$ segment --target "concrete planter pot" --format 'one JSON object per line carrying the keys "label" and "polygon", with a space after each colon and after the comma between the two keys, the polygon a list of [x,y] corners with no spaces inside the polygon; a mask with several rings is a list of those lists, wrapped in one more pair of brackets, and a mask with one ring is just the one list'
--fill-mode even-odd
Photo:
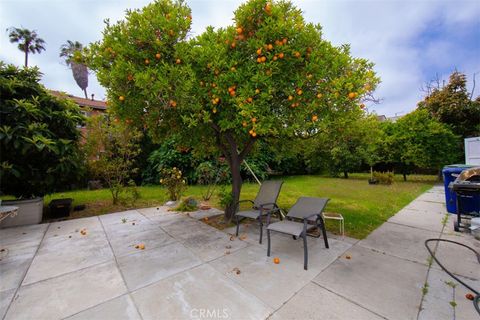
{"label": "concrete planter pot", "polygon": [[37,198],[22,200],[3,200],[1,205],[10,206],[14,206],[19,208],[16,217],[8,217],[0,222],[0,228],[35,224],[39,224],[42,220],[43,214],[43,197],[37,197]]}

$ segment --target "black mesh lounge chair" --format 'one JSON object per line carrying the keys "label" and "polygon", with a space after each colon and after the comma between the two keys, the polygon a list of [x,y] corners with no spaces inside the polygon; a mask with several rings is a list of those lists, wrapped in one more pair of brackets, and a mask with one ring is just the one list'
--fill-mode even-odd
{"label": "black mesh lounge chair", "polygon": [[292,235],[294,240],[298,237],[302,237],[304,245],[304,269],[307,270],[308,264],[308,260],[307,233],[310,228],[319,228],[322,232],[326,248],[329,248],[322,212],[324,209],[329,199],[325,198],[301,197],[297,201],[289,211],[285,219],[285,220],[269,224],[270,214],[267,217],[267,235],[268,243],[267,256],[270,256],[271,243],[270,236],[270,231],[275,231],[287,234]]}
{"label": "black mesh lounge chair", "polygon": [[262,216],[266,215],[269,213],[279,212],[279,209],[276,203],[278,197],[283,183],[283,181],[267,181],[263,182],[257,195],[254,201],[250,200],[242,200],[237,203],[237,209],[240,202],[251,202],[253,207],[249,210],[244,211],[240,211],[235,214],[236,220],[236,236],[238,236],[239,230],[239,225],[241,220],[248,218],[258,220],[260,227],[260,238],[259,243],[262,243],[263,224],[262,220]]}

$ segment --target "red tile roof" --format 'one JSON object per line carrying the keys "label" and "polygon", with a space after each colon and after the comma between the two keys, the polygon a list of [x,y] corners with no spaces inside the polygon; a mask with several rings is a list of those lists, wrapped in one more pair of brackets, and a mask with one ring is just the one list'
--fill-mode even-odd
{"label": "red tile roof", "polygon": [[87,99],[70,95],[66,93],[58,91],[52,90],[50,90],[50,93],[55,96],[58,97],[64,98],[68,98],[72,100],[82,107],[87,107],[95,109],[104,110],[108,109],[107,108],[105,101]]}

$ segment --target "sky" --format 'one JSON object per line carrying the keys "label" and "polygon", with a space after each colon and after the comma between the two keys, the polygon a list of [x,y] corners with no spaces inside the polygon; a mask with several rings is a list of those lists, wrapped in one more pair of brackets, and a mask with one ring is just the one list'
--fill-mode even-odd
{"label": "sky", "polygon": [[[480,95],[480,0],[294,0],[295,5],[301,9],[307,22],[318,23],[322,26],[324,38],[335,45],[350,44],[352,56],[366,58],[375,63],[374,69],[382,80],[374,95],[381,100],[380,104],[367,104],[370,111],[388,116],[403,115],[415,109],[416,105],[425,95],[423,89],[426,83],[437,78],[447,81],[450,73],[456,70],[467,74],[469,91],[473,90],[473,78],[476,73],[476,84],[474,96]],[[101,40],[105,17],[115,21],[124,18],[126,9],[140,8],[152,1],[142,0],[0,0],[0,60],[22,66],[25,58],[15,44],[10,43],[6,29],[13,26],[34,29],[46,42],[46,50],[40,54],[29,55],[29,66],[37,65],[43,73],[42,83],[49,89],[60,90],[78,96],[83,96],[83,92],[76,84],[69,69],[59,59],[59,49],[66,40],[78,41],[85,44]],[[224,0],[185,0],[192,10],[192,37],[201,34],[207,26],[224,27],[233,23],[233,11],[244,1]],[[88,94],[95,93],[95,99],[105,99],[105,90],[98,83],[93,72],[89,78]]]}

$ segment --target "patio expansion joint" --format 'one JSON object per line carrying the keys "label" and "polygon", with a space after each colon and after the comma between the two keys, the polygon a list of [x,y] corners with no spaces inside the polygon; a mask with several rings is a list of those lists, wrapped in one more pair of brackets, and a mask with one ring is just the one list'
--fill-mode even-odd
{"label": "patio expansion joint", "polygon": [[363,305],[340,294],[332,290],[317,283],[313,281],[309,281],[313,284],[337,296],[353,304],[358,306],[363,309],[368,311],[369,312],[374,314],[381,318],[388,320],[388,318],[372,310],[371,310]]}
{"label": "patio expansion joint", "polygon": [[[134,305],[137,312],[141,319],[143,319],[143,318],[135,302],[135,301],[131,295],[121,268],[119,266],[118,261],[110,241],[109,237],[101,220],[97,215],[97,218],[99,221],[106,238],[106,239],[111,250],[114,258],[115,264],[122,278],[122,280],[126,289],[127,289],[127,293],[132,301],[133,305]],[[119,297],[120,296],[118,296],[109,300],[109,301]],[[101,303],[104,303],[108,301],[105,301]],[[84,311],[86,310],[82,310],[82,312]],[[96,306],[91,307],[92,308]]]}
{"label": "patio expansion joint", "polygon": [[[423,310],[423,304],[425,297],[428,293],[428,291],[426,294],[422,294],[418,308],[417,317],[416,319],[419,320],[420,315],[422,310]],[[431,263],[428,267],[425,279],[425,284],[428,284],[428,280],[430,272],[433,266],[433,263]],[[439,235],[439,238],[442,238],[446,225],[445,223],[444,223]],[[433,250],[433,254],[435,255],[439,245],[439,242],[437,242]]]}
{"label": "patio expansion joint", "polygon": [[48,231],[51,226],[51,223],[49,223],[42,236],[42,238],[38,244],[34,254],[33,255],[28,266],[23,274],[18,286],[17,286],[5,312],[3,318],[2,316],[2,320],[5,319],[12,304],[15,299],[20,288],[33,262],[33,261],[37,254],[43,241],[44,241],[46,235]]}
{"label": "patio expansion joint", "polygon": [[[442,231],[434,231],[430,229],[408,225],[402,223],[391,221],[385,221],[391,224],[394,224],[399,225],[405,227],[409,227],[423,231],[436,232],[440,234],[443,232],[443,228],[442,227]],[[442,214],[441,216],[443,216]]]}

